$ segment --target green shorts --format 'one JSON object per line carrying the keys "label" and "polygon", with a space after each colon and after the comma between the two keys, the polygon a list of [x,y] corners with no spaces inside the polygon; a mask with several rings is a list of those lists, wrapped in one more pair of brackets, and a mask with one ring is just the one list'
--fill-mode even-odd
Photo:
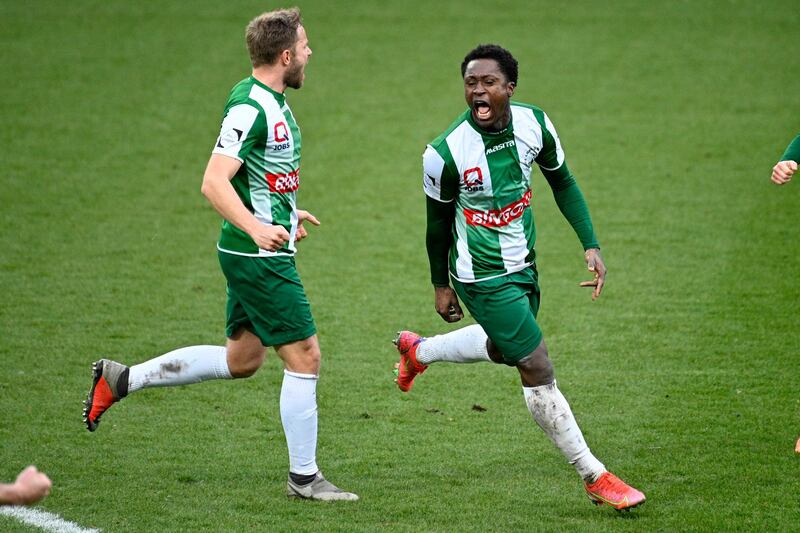
{"label": "green shorts", "polygon": [[538,284],[538,275],[535,267],[531,266],[519,272],[475,283],[463,283],[453,279],[454,288],[462,303],[481,326],[503,355],[505,363],[514,366],[517,362],[534,351],[542,341],[543,334],[536,321],[540,300],[540,290]]}
{"label": "green shorts", "polygon": [[219,261],[227,282],[226,335],[231,338],[238,329],[243,327],[258,336],[264,346],[273,346],[305,339],[314,335],[316,330],[309,303],[295,266],[294,258],[290,256],[254,257],[218,252]]}

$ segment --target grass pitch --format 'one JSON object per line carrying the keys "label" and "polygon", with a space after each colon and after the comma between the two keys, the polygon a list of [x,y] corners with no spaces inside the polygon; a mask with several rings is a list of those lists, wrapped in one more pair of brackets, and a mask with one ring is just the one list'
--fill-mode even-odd
{"label": "grass pitch", "polygon": [[[3,172],[0,176],[0,393],[4,407],[0,433],[0,475],[6,481],[31,462],[52,476],[55,489],[41,507],[82,525],[110,531],[560,531],[793,530],[799,522],[800,459],[791,451],[800,430],[798,186],[773,187],[769,170],[800,127],[796,5],[789,1],[617,2],[496,2],[473,7],[462,2],[377,2],[301,2],[313,52],[304,89],[288,95],[304,135],[303,182],[298,201],[323,222],[301,246],[298,262],[318,324],[325,362],[319,387],[320,425],[319,462],[328,478],[363,497],[357,504],[328,505],[285,500],[287,457],[278,414],[280,367],[274,355],[251,380],[139,392],[110,410],[97,433],[88,434],[79,418],[93,360],[106,356],[132,364],[182,345],[223,342],[224,282],[214,256],[219,220],[198,191],[229,87],[249,73],[242,28],[256,13],[277,6],[255,2],[33,2],[0,4],[0,105]],[[588,504],[576,475],[530,419],[513,369],[490,365],[435,366],[404,396],[392,385],[392,333],[406,327],[428,334],[452,329],[435,316],[424,248],[424,201],[420,186],[420,154],[464,107],[458,66],[465,53],[479,42],[500,42],[521,61],[517,99],[544,107],[558,128],[571,167],[586,195],[610,270],[607,289],[597,303],[576,286],[585,276],[580,247],[538,173],[534,185],[543,302],[540,318],[562,388],[597,457],[648,495],[645,507],[625,516]],[[0,530],[26,530],[2,516]]]}

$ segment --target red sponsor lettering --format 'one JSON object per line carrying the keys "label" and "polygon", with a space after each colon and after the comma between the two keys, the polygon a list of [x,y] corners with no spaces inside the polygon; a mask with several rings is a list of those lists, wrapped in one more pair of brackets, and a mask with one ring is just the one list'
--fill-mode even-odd
{"label": "red sponsor lettering", "polygon": [[526,208],[531,205],[531,190],[529,189],[520,199],[500,209],[483,211],[468,209],[464,209],[467,224],[472,226],[499,227],[505,226],[522,215]]}
{"label": "red sponsor lettering", "polygon": [[299,169],[287,173],[274,174],[268,173],[265,175],[269,188],[270,192],[277,193],[288,193],[296,191],[300,185]]}

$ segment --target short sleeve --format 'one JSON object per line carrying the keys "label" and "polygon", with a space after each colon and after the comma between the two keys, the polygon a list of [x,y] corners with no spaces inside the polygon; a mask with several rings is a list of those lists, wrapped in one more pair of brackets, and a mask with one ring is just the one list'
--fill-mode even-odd
{"label": "short sleeve", "polygon": [[423,155],[423,188],[426,195],[435,200],[442,202],[452,202],[454,198],[454,190],[451,174],[448,170],[445,160],[431,145],[428,145]]}
{"label": "short sleeve", "polygon": [[543,147],[536,159],[537,164],[543,169],[552,171],[558,169],[564,163],[565,155],[555,128],[546,113],[543,113],[544,123],[542,134]]}
{"label": "short sleeve", "polygon": [[229,108],[222,122],[221,129],[212,153],[224,155],[235,158],[242,162],[257,141],[260,133],[264,128],[263,119],[259,120],[259,110],[250,104],[239,104]]}

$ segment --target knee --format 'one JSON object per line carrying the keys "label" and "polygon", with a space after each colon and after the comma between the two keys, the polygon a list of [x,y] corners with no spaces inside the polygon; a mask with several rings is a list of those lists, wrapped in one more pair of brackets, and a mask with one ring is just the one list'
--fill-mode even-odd
{"label": "knee", "polygon": [[321,362],[321,351],[318,345],[314,345],[304,350],[302,359],[303,373],[313,374],[318,375],[320,370]]}
{"label": "knee", "polygon": [[486,342],[487,348],[487,352],[491,360],[496,363],[501,364],[505,362],[502,354],[498,348],[488,337]]}
{"label": "knee", "polygon": [[548,385],[554,381],[554,371],[552,363],[549,358],[546,350],[540,350],[538,349],[518,362],[517,367],[521,375],[523,382],[526,386],[535,386]]}
{"label": "knee", "polygon": [[255,374],[262,365],[265,357],[264,350],[261,350],[243,354],[237,353],[231,354],[229,351],[228,362],[229,370],[233,378],[248,378]]}

